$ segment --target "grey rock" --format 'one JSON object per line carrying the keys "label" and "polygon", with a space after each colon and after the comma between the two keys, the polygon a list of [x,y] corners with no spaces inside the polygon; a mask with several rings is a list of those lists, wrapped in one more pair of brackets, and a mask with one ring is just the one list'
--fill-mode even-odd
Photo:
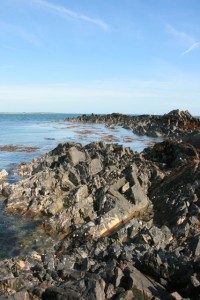
{"label": "grey rock", "polygon": [[93,177],[95,175],[102,171],[102,167],[101,162],[99,159],[93,159],[90,163],[89,165],[90,173]]}
{"label": "grey rock", "polygon": [[[199,185],[200,171],[198,151],[191,145],[173,140],[159,144],[139,154],[115,144],[94,143],[84,146],[72,143],[61,144],[54,150],[23,168],[30,177],[15,184],[5,186],[3,190],[7,198],[7,209],[14,212],[20,211],[38,218],[42,217],[43,229],[55,238],[53,243],[42,254],[30,253],[25,257],[8,259],[0,262],[0,275],[1,297],[9,296],[24,297],[35,299],[129,299],[173,299],[171,292],[176,290],[181,296],[195,300],[199,292],[199,250],[199,204],[200,190]],[[179,131],[181,126],[176,122],[194,121],[189,115],[178,112],[173,112],[168,116],[163,117],[168,123],[170,130]],[[151,127],[144,115],[143,125],[156,129],[156,124]],[[123,121],[124,117],[117,116],[117,119]],[[128,118],[125,125],[130,126]],[[154,115],[152,119],[159,120]]]}
{"label": "grey rock", "polygon": [[80,151],[75,147],[71,147],[69,150],[69,155],[71,160],[74,165],[76,165],[80,162],[84,162],[86,159],[85,153],[81,151]]}
{"label": "grey rock", "polygon": [[126,291],[125,291],[121,293],[117,296],[116,297],[115,299],[118,300],[131,300],[135,299],[134,295],[132,290],[128,290]]}
{"label": "grey rock", "polygon": [[166,289],[159,284],[155,282],[152,280],[150,280],[146,277],[134,267],[131,267],[131,269],[127,269],[125,272],[124,285],[126,289],[131,290],[132,290],[134,297],[138,299],[145,299],[143,300],[152,299],[170,299],[170,295],[166,290]]}
{"label": "grey rock", "polygon": [[4,169],[3,168],[0,172],[0,179],[4,178],[8,176],[8,172]]}
{"label": "grey rock", "polygon": [[124,275],[120,268],[118,266],[115,270],[115,287],[118,287],[120,285],[121,281],[121,280]]}

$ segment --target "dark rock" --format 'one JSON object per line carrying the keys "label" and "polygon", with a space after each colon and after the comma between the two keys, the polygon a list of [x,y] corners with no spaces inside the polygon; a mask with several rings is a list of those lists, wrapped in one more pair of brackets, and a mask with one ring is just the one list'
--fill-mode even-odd
{"label": "dark rock", "polygon": [[147,148],[145,151],[145,158],[160,163],[165,164],[167,168],[181,166],[190,162],[193,160],[198,160],[199,157],[197,151],[192,145],[184,143],[178,143],[174,141],[168,140],[165,141],[161,143],[157,143],[153,148],[154,149]]}
{"label": "dark rock", "polygon": [[196,148],[200,149],[200,133],[194,133],[196,134],[192,134],[190,135],[185,137],[184,140],[192,145]]}
{"label": "dark rock", "polygon": [[200,254],[200,236],[198,236],[193,238],[192,238],[190,242],[190,247],[193,254],[193,255],[198,257]]}
{"label": "dark rock", "polygon": [[134,267],[129,268],[125,269],[124,274],[125,272],[124,282],[121,284],[128,290],[132,290],[134,297],[140,299],[154,299],[152,298],[159,299],[170,299],[170,295],[166,290],[166,289],[157,283],[152,280],[150,280],[146,277]]}
{"label": "dark rock", "polygon": [[133,290],[129,290],[125,291],[121,293],[117,296],[116,295],[115,300],[123,300],[121,299],[126,300],[131,300],[135,299],[134,295],[132,291]]}
{"label": "dark rock", "polygon": [[66,290],[61,288],[53,287],[48,289],[43,293],[42,298],[44,300],[77,300],[84,299],[86,298],[82,298],[81,294],[73,290],[70,290],[69,288]]}
{"label": "dark rock", "polygon": [[[5,186],[3,190],[8,199],[6,206],[8,211],[25,213],[41,219],[43,228],[54,239],[51,246],[41,253],[33,252],[24,257],[5,260],[0,262],[0,298],[16,299],[53,299],[175,299],[180,296],[196,300],[200,291],[200,265],[199,260],[200,248],[199,235],[200,189],[199,185],[200,171],[198,151],[190,144],[174,140],[160,143],[140,154],[116,144],[93,143],[85,146],[73,143],[61,144],[48,154],[22,167],[24,174],[29,177],[15,184]],[[182,126],[187,126],[188,132],[197,122],[187,113],[175,111],[161,118],[168,124],[166,132],[159,116],[150,116],[154,123],[150,125],[147,116],[140,117],[140,131],[150,130],[167,134],[184,133]],[[110,122],[115,119],[131,127],[130,119],[120,115],[112,115]]]}
{"label": "dark rock", "polygon": [[133,132],[139,135],[146,135],[155,137],[172,136],[170,137],[185,136],[186,134],[190,134],[194,131],[200,131],[200,120],[194,117],[187,111],[174,110],[162,116],[158,115],[148,115],[132,116],[114,113],[109,115],[85,115],[78,117],[73,118],[69,118],[68,121],[72,122],[95,123],[103,123],[108,125],[112,127],[116,125],[124,127],[124,128],[133,130]]}

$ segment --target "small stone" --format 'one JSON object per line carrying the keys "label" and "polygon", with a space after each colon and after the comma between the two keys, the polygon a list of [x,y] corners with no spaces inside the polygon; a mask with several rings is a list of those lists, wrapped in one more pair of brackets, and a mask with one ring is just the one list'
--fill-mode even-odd
{"label": "small stone", "polygon": [[121,192],[124,193],[130,188],[130,185],[128,181],[121,189]]}
{"label": "small stone", "polygon": [[172,296],[174,300],[182,300],[183,299],[178,292],[175,292],[171,293],[171,295]]}
{"label": "small stone", "polygon": [[121,269],[117,267],[115,270],[115,285],[117,288],[120,284],[121,280],[124,275]]}
{"label": "small stone", "polygon": [[18,262],[17,262],[21,269],[25,269],[26,267],[26,265],[24,261],[22,260],[18,260]]}
{"label": "small stone", "polygon": [[190,277],[192,285],[196,288],[200,287],[200,282],[197,278],[196,274],[195,273],[192,277],[191,275],[191,279]]}
{"label": "small stone", "polygon": [[4,169],[3,168],[0,172],[0,179],[4,178],[8,176],[8,172]]}
{"label": "small stone", "polygon": [[102,168],[101,161],[98,159],[93,159],[90,164],[89,166],[91,175],[93,176],[99,173],[100,171],[101,173]]}

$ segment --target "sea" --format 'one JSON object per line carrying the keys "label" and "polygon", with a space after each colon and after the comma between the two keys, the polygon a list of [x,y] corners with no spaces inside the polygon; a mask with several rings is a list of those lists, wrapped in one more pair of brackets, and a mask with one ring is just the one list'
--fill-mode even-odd
{"label": "sea", "polygon": [[[140,152],[146,147],[162,139],[158,138],[143,137],[135,135],[131,130],[125,129],[121,127],[108,128],[103,124],[85,124],[66,121],[66,118],[78,116],[78,114],[34,113],[22,113],[18,114],[0,113],[0,170],[4,169],[9,173],[8,182],[12,184],[22,179],[16,173],[18,165],[23,162],[30,162],[31,160],[47,153],[56,147],[59,143],[70,142],[76,142],[84,144],[96,141],[103,141],[106,143],[119,143],[136,151]],[[5,210],[5,199],[0,196],[0,259],[23,255],[31,251],[40,251],[48,248],[48,244],[52,243],[55,237],[51,236],[46,236],[44,232],[40,229],[41,220],[34,221],[27,217],[23,217],[19,215],[8,214]],[[16,151],[5,151],[5,145],[8,150],[10,146],[16,147]],[[23,151],[30,147],[37,149],[32,152]]]}
{"label": "sea", "polygon": [[21,149],[30,147],[39,148],[34,152],[16,151],[11,152],[7,151],[0,151],[0,170],[5,169],[10,173],[9,182],[17,180],[17,178],[12,178],[11,174],[20,162],[27,162],[48,152],[56,147],[59,143],[68,142],[76,142],[84,144],[102,140],[108,143],[119,143],[136,151],[141,151],[146,147],[156,141],[160,141],[159,138],[144,137],[135,135],[132,131],[119,127],[111,129],[102,124],[87,124],[66,122],[66,119],[72,117],[78,116],[78,114],[29,114],[25,113],[17,114],[4,114],[0,114],[0,148],[6,146],[14,146],[21,147]]}

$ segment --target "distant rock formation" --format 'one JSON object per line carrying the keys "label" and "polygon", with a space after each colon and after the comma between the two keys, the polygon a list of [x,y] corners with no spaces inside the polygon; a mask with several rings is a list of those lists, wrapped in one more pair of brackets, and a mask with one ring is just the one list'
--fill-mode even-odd
{"label": "distant rock formation", "polygon": [[109,126],[119,125],[132,130],[136,134],[141,135],[145,135],[153,137],[182,137],[189,134],[200,131],[200,119],[194,117],[187,111],[174,110],[170,112],[161,116],[159,115],[148,115],[132,116],[114,113],[109,115],[83,115],[79,117],[69,118],[68,120],[73,122],[96,123],[103,123]]}

